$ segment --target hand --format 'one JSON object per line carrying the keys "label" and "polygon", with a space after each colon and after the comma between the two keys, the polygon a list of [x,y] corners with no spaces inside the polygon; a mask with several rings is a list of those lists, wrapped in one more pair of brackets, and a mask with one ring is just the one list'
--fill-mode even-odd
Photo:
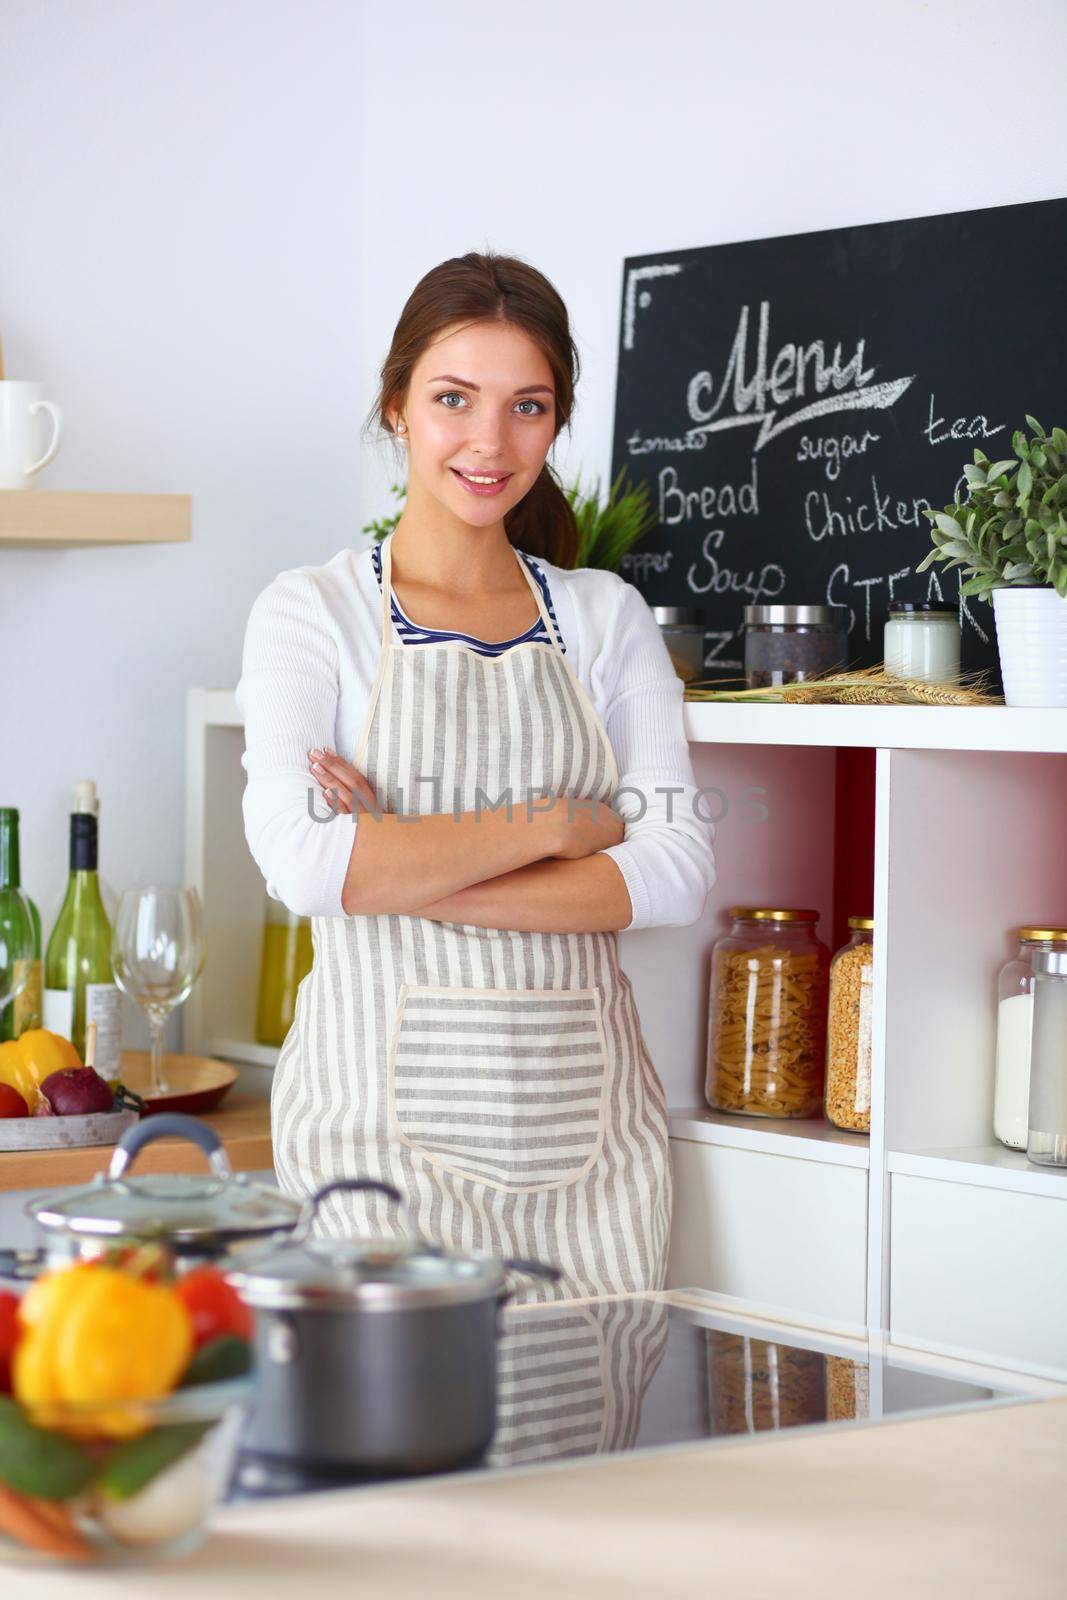
{"label": "hand", "polygon": [[327,802],[334,811],[347,815],[351,814],[353,797],[358,810],[370,809],[376,812],[383,811],[372,788],[365,777],[353,766],[329,750],[312,749],[309,753],[309,769],[322,787]]}
{"label": "hand", "polygon": [[564,859],[580,859],[623,842],[626,825],[607,800],[598,801],[594,806],[591,799],[582,800],[561,796],[555,800],[552,814],[559,844],[553,854]]}

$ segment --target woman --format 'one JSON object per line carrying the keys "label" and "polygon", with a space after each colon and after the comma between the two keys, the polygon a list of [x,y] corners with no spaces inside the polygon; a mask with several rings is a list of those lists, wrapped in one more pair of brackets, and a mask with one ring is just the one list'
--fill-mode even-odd
{"label": "woman", "polygon": [[[423,277],[402,310],[372,415],[407,451],[408,492],[400,522],[380,547],[282,573],[254,602],[237,696],[246,722],[245,833],[272,895],[312,919],[314,958],[274,1075],[271,1125],[279,1183],[302,1194],[340,1176],[379,1176],[397,1184],[421,1233],[449,1248],[554,1261],[565,1275],[557,1294],[592,1295],[663,1287],[671,1201],[665,1104],[617,951],[618,930],[695,921],[713,879],[710,826],[700,816],[682,723],[682,687],[644,598],[614,573],[574,569],[576,521],[545,458],[571,415],[578,362],[563,301],[542,274],[516,259],[474,253],[446,261]],[[377,1198],[339,1193],[322,1210],[331,1233],[404,1227]]]}

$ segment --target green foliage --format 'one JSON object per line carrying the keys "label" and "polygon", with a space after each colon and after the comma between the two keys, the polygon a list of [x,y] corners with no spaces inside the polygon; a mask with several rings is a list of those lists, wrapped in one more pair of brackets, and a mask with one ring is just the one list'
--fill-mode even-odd
{"label": "green foliage", "polygon": [[970,491],[967,501],[924,513],[931,522],[933,548],[915,570],[922,572],[935,561],[945,562],[944,570],[963,568],[961,594],[989,600],[995,588],[1017,586],[1048,586],[1067,599],[1067,432],[1057,427],[1047,436],[1033,416],[1026,415],[1034,436],[1028,440],[1021,429],[1013,434],[1014,460],[990,461],[979,448],[974,450],[974,463],[963,467]]}
{"label": "green foliage", "polygon": [[[575,566],[617,571],[623,558],[634,544],[658,524],[647,483],[625,486],[625,473],[622,469],[612,484],[606,499],[602,500],[599,480],[586,492],[578,480],[564,492],[578,523],[579,540]],[[401,515],[402,508],[396,512],[365,525],[362,531],[372,535],[379,542],[394,529]],[[406,485],[390,485],[390,493],[402,501],[406,495]]]}
{"label": "green foliage", "polygon": [[[361,531],[366,534],[372,534],[378,543],[384,538],[397,526],[402,510],[402,506],[396,512],[373,521],[363,526]],[[389,491],[396,499],[403,501],[406,496],[407,490],[406,485],[392,484]]]}
{"label": "green foliage", "polygon": [[652,506],[648,485],[642,482],[626,488],[624,468],[612,483],[606,499],[601,501],[600,482],[596,481],[590,491],[584,492],[579,481],[564,491],[577,519],[579,538],[575,566],[617,571],[623,558],[637,541],[658,525],[658,518]]}

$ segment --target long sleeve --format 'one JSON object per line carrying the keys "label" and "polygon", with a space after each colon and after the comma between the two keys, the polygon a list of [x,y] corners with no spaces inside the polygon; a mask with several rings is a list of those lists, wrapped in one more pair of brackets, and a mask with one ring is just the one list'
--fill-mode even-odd
{"label": "long sleeve", "polygon": [[[341,897],[354,839],[354,823],[348,816],[329,814],[307,766],[309,748],[334,743],[339,693],[339,651],[315,582],[306,572],[294,568],[279,575],[255,600],[247,623],[237,700],[245,722],[245,750],[242,760],[247,776],[242,808],[246,839],[272,896],[297,913],[312,916],[344,916]],[[328,821],[315,821],[311,809]]]}
{"label": "long sleeve", "polygon": [[603,852],[613,858],[624,876],[634,913],[627,929],[690,924],[698,919],[716,876],[713,851],[714,826],[707,819],[707,801],[699,798],[683,724],[683,684],[675,672],[661,632],[643,596],[631,585],[616,577],[610,615],[591,672],[592,685],[619,767],[618,809],[626,825],[624,842]]}

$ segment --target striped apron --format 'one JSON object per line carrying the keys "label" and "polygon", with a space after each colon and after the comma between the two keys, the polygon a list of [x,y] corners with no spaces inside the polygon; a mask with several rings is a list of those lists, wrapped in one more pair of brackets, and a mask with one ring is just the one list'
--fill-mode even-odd
{"label": "striped apron", "polygon": [[[488,928],[398,913],[312,918],[314,965],[298,991],[294,1022],[280,1053],[272,1090],[272,1130],[277,1177],[283,1188],[303,1196],[339,1176],[376,1176],[397,1185],[407,1200],[407,1222],[431,1242],[470,1253],[531,1256],[562,1268],[562,1285],[530,1289],[527,1299],[543,1300],[657,1289],[664,1284],[671,1205],[664,1095],[643,1038],[630,982],[619,965],[616,932],[557,934]],[[382,545],[382,648],[355,760],[386,811],[409,814],[486,809],[510,794],[517,809],[533,793],[610,801],[619,777],[612,747],[595,710],[562,651],[537,581],[516,552],[549,634],[486,657],[459,641],[405,646],[391,631],[391,534]],[[330,1233],[392,1234],[405,1226],[377,1196],[337,1194],[321,1210],[322,1227]]]}

